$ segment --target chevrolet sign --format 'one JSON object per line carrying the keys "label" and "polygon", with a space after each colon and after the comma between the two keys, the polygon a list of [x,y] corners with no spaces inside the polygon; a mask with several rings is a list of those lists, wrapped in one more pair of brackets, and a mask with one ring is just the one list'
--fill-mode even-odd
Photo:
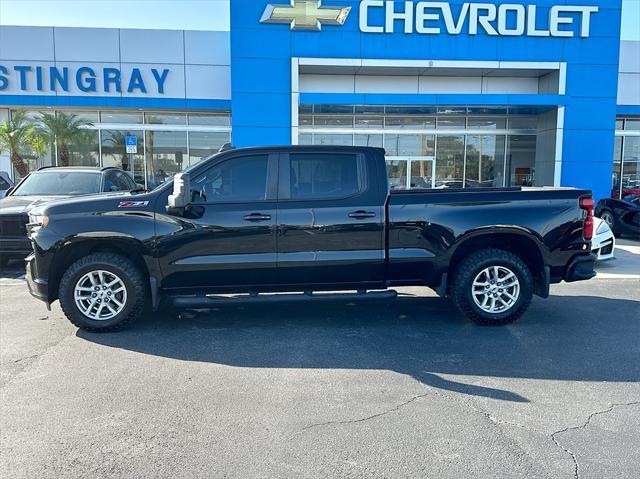
{"label": "chevrolet sign", "polygon": [[[464,32],[474,36],[483,30],[486,34],[495,36],[574,37],[574,21],[579,20],[579,35],[584,38],[589,37],[591,15],[598,12],[598,7],[586,6],[554,5],[550,8],[548,18],[544,20],[544,28],[540,27],[541,19],[536,5],[527,5],[506,3],[498,5],[487,3],[476,3],[466,2],[461,5],[458,12],[455,16],[449,2],[415,2],[409,1],[397,3],[391,0],[363,0],[360,4],[359,22],[361,31],[367,33],[394,33],[397,22],[401,24],[403,33],[439,34],[442,32],[441,23],[442,20],[447,34],[456,35]],[[379,8],[384,11],[384,25],[374,25],[369,22],[369,12]]]}
{"label": "chevrolet sign", "polygon": [[[454,10],[449,2],[410,1],[398,2],[391,0],[362,0],[359,5],[359,28],[362,33],[392,33],[400,31],[406,34],[437,34],[446,33],[454,36],[463,33],[474,35],[483,32],[492,36],[517,36],[570,38],[578,35],[583,38],[589,37],[590,33],[591,16],[599,11],[599,7],[589,6],[555,5],[550,8],[546,19],[538,12],[538,6],[509,3],[500,4],[465,2]],[[260,21],[264,23],[281,23],[290,24],[292,30],[321,30],[321,24],[342,26],[347,19],[351,7],[322,7],[320,1],[304,1],[292,0],[289,5],[268,5]],[[370,20],[369,14],[380,10],[383,21],[377,23]]]}
{"label": "chevrolet sign", "polygon": [[292,0],[290,5],[276,5],[268,4],[260,21],[262,23],[281,23],[290,24],[292,30],[311,30],[320,31],[322,24],[340,26],[344,24],[352,7],[322,7],[320,1],[302,1]]}

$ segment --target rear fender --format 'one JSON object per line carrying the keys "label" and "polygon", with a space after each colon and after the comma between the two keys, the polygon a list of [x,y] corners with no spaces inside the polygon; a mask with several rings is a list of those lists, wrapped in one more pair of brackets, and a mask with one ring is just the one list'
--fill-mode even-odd
{"label": "rear fender", "polygon": [[488,248],[502,249],[513,253],[523,259],[533,274],[535,282],[535,294],[544,297],[548,296],[549,290],[549,270],[546,266],[545,248],[541,237],[535,232],[526,228],[512,226],[508,227],[485,227],[472,230],[460,237],[450,249],[446,262],[447,268],[441,272],[447,275],[447,292],[458,264],[470,254],[481,249]]}

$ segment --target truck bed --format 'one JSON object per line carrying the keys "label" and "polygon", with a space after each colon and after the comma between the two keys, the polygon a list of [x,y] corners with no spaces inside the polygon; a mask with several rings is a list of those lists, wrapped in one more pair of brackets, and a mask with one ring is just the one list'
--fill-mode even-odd
{"label": "truck bed", "polygon": [[495,245],[505,247],[519,242],[524,243],[532,254],[540,255],[546,264],[550,265],[552,276],[561,277],[564,273],[563,269],[575,254],[584,253],[585,243],[582,236],[583,214],[579,205],[579,198],[592,195],[590,191],[570,188],[517,188],[404,190],[391,192],[387,201],[386,212],[388,220],[387,243],[390,276],[396,278],[417,277],[424,276],[427,270],[427,277],[439,278],[451,263],[456,253],[457,245],[480,235],[491,238]]}

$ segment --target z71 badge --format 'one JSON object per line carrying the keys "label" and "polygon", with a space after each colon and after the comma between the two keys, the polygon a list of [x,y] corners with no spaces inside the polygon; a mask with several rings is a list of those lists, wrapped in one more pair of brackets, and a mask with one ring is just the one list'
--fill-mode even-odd
{"label": "z71 badge", "polygon": [[118,208],[130,208],[143,207],[148,205],[150,201],[122,201],[118,203]]}

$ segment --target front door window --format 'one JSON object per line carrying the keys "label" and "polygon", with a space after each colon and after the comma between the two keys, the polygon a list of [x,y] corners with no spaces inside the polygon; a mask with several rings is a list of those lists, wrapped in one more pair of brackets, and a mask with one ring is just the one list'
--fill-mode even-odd
{"label": "front door window", "polygon": [[257,155],[236,158],[222,163],[211,168],[191,181],[191,196],[194,202],[203,203],[240,202],[264,201],[266,199],[267,185],[268,155]]}

